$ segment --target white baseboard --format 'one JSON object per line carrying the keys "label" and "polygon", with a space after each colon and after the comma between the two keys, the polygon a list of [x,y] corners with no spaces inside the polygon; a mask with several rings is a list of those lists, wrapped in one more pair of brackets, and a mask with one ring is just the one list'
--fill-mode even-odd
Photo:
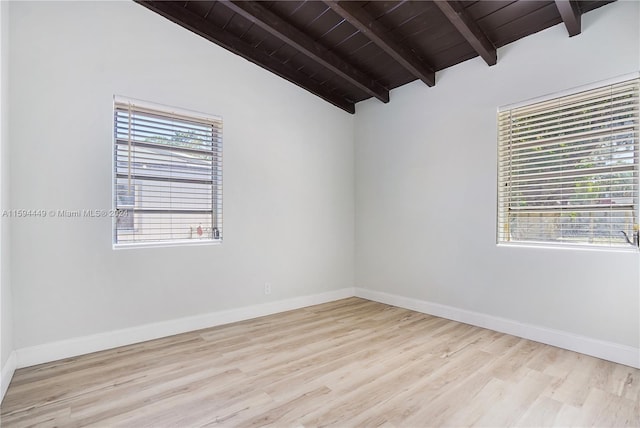
{"label": "white baseboard", "polygon": [[565,332],[453,307],[387,293],[359,288],[346,288],[314,295],[300,297],[156,323],[125,329],[55,342],[16,350],[2,369],[2,397],[16,369],[99,351],[142,342],[172,335],[254,318],[355,296],[465,323],[513,335],[611,361],[640,369],[640,349]]}
{"label": "white baseboard", "polygon": [[533,325],[449,306],[367,289],[355,288],[355,295],[359,297],[452,320],[500,332],[592,356],[622,364],[636,368],[640,368],[640,349],[595,339],[566,332]]}
{"label": "white baseboard", "polygon": [[16,353],[14,350],[10,355],[7,361],[1,370],[0,387],[0,403],[3,400],[7,390],[15,371],[17,367],[17,360]]}
{"label": "white baseboard", "polygon": [[132,344],[215,326],[282,312],[337,300],[354,296],[354,288],[345,288],[334,291],[244,307],[167,321],[71,339],[24,348],[16,350],[17,362],[14,358],[14,366],[21,368],[85,354]]}

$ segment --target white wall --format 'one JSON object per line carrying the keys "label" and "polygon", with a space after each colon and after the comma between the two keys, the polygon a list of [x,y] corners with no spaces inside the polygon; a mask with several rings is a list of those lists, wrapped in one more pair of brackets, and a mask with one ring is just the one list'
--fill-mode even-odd
{"label": "white wall", "polygon": [[488,67],[479,57],[437,74],[437,85],[431,89],[418,81],[392,91],[390,103],[386,106],[372,100],[359,104],[356,119],[356,286],[368,289],[444,305],[635,348],[640,345],[639,274],[639,257],[637,253],[530,248],[496,247],[496,107],[636,71],[640,66],[639,2],[617,2],[583,16],[583,33],[570,39],[563,25],[559,25],[499,49],[497,66]]}
{"label": "white wall", "polygon": [[[8,47],[9,27],[8,2],[0,2],[0,213],[9,207],[9,175],[8,104]],[[5,368],[13,349],[13,323],[12,300],[10,277],[10,241],[9,218],[0,216],[0,346],[0,367],[3,375],[1,388],[3,393],[8,385],[4,385],[6,372]]]}
{"label": "white wall", "polygon": [[[10,99],[11,113],[11,207],[17,209],[106,209],[111,207],[112,98],[115,94],[224,116],[224,244],[214,246],[111,250],[111,219],[39,218],[14,220],[12,226],[12,281],[14,293],[15,348],[21,348],[161,321],[352,287],[354,279],[354,189],[353,116],[131,2],[19,2],[11,4]],[[273,293],[265,297],[262,287],[267,280],[272,283]]]}

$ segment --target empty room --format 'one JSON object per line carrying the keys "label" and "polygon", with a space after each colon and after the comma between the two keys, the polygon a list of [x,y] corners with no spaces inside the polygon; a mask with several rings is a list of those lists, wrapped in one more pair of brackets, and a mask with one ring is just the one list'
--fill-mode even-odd
{"label": "empty room", "polygon": [[0,6],[0,286],[1,427],[188,427],[219,426],[454,427],[553,426],[640,427],[640,1],[563,0],[429,1],[1,1]]}

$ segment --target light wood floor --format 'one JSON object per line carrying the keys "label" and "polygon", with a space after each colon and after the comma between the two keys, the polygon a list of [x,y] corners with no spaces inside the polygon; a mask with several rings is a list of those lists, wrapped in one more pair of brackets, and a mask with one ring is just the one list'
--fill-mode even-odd
{"label": "light wood floor", "polygon": [[487,330],[357,298],[349,299],[55,362],[16,371],[1,408],[3,427],[39,426],[162,427],[239,426],[376,426],[395,427],[452,426],[640,426],[640,370]]}

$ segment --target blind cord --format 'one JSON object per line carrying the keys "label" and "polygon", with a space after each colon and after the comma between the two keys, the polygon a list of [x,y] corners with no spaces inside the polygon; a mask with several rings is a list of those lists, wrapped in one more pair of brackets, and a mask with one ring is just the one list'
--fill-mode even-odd
{"label": "blind cord", "polygon": [[127,196],[131,196],[132,187],[131,184],[131,175],[132,141],[131,135],[132,133],[132,110],[131,103],[128,103],[128,172],[127,170],[128,177]]}

